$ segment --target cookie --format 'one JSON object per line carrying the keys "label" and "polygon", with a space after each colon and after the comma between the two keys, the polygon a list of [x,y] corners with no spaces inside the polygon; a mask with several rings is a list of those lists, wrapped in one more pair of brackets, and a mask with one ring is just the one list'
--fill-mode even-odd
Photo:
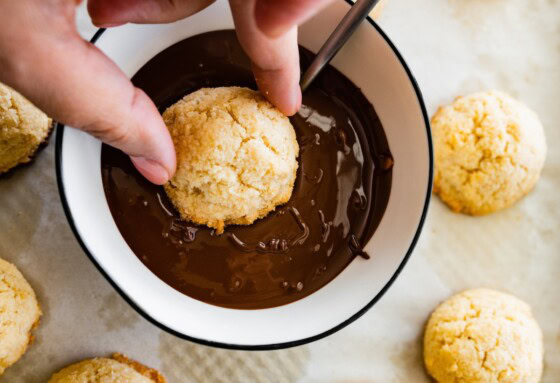
{"label": "cookie", "polygon": [[488,382],[505,383],[536,383],[540,381],[543,365],[543,342],[542,333],[532,314],[529,306],[517,298],[507,294],[488,289],[475,289],[465,291],[452,297],[440,305],[432,314],[428,322],[424,337],[424,361],[428,372],[438,383],[484,383]]}
{"label": "cookie", "polygon": [[297,160],[299,149],[294,129],[288,118],[268,102],[260,93],[246,88],[232,87],[204,88],[188,95],[165,111],[163,117],[172,137],[177,155],[177,170],[175,176],[164,186],[166,193],[183,218],[197,224],[206,225],[221,233],[227,224],[248,225],[272,212],[276,206],[286,203],[291,196],[298,166]]}
{"label": "cookie", "polygon": [[375,20],[379,18],[386,4],[386,0],[380,0],[370,13],[369,16],[373,19]]}
{"label": "cookie", "polygon": [[532,190],[540,176],[546,157],[546,142],[543,128],[537,115],[525,105],[503,93],[496,91],[488,91],[457,98],[450,106],[441,107],[431,120],[435,154],[434,192],[454,211],[473,215],[481,215],[493,212],[510,206]]}
{"label": "cookie", "polygon": [[0,259],[0,369],[0,375],[9,367],[18,361],[25,352],[33,339],[31,332],[38,325],[41,314],[41,311],[34,292],[32,288],[14,265],[4,260]]}
{"label": "cookie", "polygon": [[0,84],[0,174],[4,173],[20,164],[27,163],[31,160],[41,144],[45,143],[49,135],[52,128],[52,121],[42,112],[21,95],[14,90],[5,85]]}
{"label": "cookie", "polygon": [[166,383],[165,379],[157,371],[132,360],[121,354],[115,354],[110,358],[99,358],[89,359],[69,366],[54,374],[47,383]]}
{"label": "cookie", "polygon": [[156,370],[146,366],[134,360],[130,359],[124,355],[119,353],[114,353],[111,358],[123,364],[125,364],[133,368],[138,372],[144,376],[149,378],[152,382],[157,383],[166,383],[166,379]]}

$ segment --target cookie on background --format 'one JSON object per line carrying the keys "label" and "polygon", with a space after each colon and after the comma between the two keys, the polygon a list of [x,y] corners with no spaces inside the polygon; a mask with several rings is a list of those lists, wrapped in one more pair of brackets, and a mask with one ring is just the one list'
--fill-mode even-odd
{"label": "cookie on background", "polygon": [[12,169],[18,165],[30,162],[41,145],[46,143],[52,128],[52,120],[47,117],[43,112],[38,109],[20,94],[11,88],[0,83],[0,174],[5,173]]}
{"label": "cookie on background", "polygon": [[9,367],[18,361],[26,351],[33,340],[32,330],[38,326],[41,314],[41,310],[34,292],[30,285],[16,267],[12,264],[4,260],[0,259],[0,375],[4,373],[5,369]]}
{"label": "cookie on background", "polygon": [[56,373],[49,379],[48,383],[166,383],[165,379],[158,371],[145,366],[120,354],[113,354],[111,358],[98,358],[88,359],[69,366]]}
{"label": "cookie on background", "polygon": [[543,127],[537,115],[525,105],[502,92],[488,91],[457,98],[451,105],[439,108],[431,120],[435,157],[434,192],[454,211],[472,215],[483,215],[509,207],[532,190],[539,178],[544,165],[547,149]]}
{"label": "cookie on background", "polygon": [[387,1],[388,0],[380,0],[378,3],[370,13],[369,15],[372,19],[376,20],[380,17],[383,10]]}
{"label": "cookie on background", "polygon": [[540,381],[543,367],[543,334],[528,305],[514,296],[493,290],[480,288],[465,291],[450,298],[437,307],[429,319],[424,336],[424,359],[427,372],[439,383],[485,383],[489,382],[502,383],[536,383]]}
{"label": "cookie on background", "polygon": [[165,111],[163,117],[172,137],[177,155],[177,170],[175,175],[165,186],[165,190],[174,205],[184,219],[216,229],[218,233],[223,232],[224,226],[232,224],[247,225],[273,211],[276,206],[286,203],[291,196],[298,166],[297,160],[299,149],[294,129],[288,118],[265,99],[260,93],[247,88],[231,87],[201,89],[188,95]]}

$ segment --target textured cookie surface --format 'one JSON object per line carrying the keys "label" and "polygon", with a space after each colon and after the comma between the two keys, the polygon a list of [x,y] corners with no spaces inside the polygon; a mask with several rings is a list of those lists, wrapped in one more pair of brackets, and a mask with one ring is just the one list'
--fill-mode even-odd
{"label": "textured cookie surface", "polygon": [[209,226],[221,233],[225,225],[234,224],[248,225],[270,213],[276,206],[287,202],[291,196],[298,166],[297,159],[299,149],[295,133],[290,121],[257,92],[246,88],[230,87],[224,88],[201,89],[188,95],[165,111],[163,117],[173,139],[177,154],[177,171],[172,180],[165,185],[165,191],[184,219]]}
{"label": "textured cookie surface", "polygon": [[69,366],[63,369],[52,376],[48,383],[165,383],[165,380],[154,370],[144,366],[119,354],[115,354],[112,358],[99,358],[89,359]]}
{"label": "textured cookie surface", "polygon": [[0,260],[0,375],[7,368],[15,363],[25,352],[32,339],[31,330],[37,326],[41,315],[41,311],[34,292],[31,287],[14,265],[1,259]]}
{"label": "textured cookie surface", "polygon": [[427,325],[424,337],[424,358],[427,371],[438,383],[536,383],[540,381],[543,365],[543,344],[542,333],[527,304],[510,295],[487,289],[473,289],[457,294],[439,306],[432,314]]}
{"label": "textured cookie surface", "polygon": [[155,383],[166,383],[166,379],[160,373],[160,372],[152,368],[146,366],[136,361],[131,359],[124,355],[119,353],[116,353],[111,356],[111,358],[119,362],[127,365],[135,369],[135,370]]}
{"label": "textured cookie surface", "polygon": [[52,122],[48,117],[17,92],[6,86],[0,83],[0,174],[5,172],[20,164],[29,162],[39,147],[47,138],[51,130]]}
{"label": "textured cookie surface", "polygon": [[453,104],[439,109],[432,119],[432,127],[435,150],[434,192],[455,211],[475,215],[487,214],[509,206],[531,191],[539,178],[546,156],[546,144],[543,128],[536,114],[523,104],[500,92],[490,91],[457,98]]}

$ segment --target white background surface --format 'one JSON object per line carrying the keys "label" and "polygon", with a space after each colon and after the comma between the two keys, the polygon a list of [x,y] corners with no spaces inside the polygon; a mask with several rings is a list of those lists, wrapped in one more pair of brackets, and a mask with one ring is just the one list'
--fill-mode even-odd
{"label": "white background surface", "polygon": [[[560,62],[560,0],[389,0],[379,22],[407,60],[422,89],[430,115],[442,104],[461,94],[491,88],[503,90],[525,102],[537,112],[544,124],[549,146],[549,153],[543,175],[534,192],[514,207],[487,217],[473,218],[453,214],[435,198],[420,242],[408,265],[395,284],[376,306],[351,326],[328,338],[304,347],[279,352],[251,354],[210,349],[190,344],[163,333],[140,317],[117,295],[85,256],[70,231],[60,205],[54,173],[54,144],[47,148],[32,165],[0,181],[0,256],[17,264],[38,293],[45,314],[33,345],[21,361],[0,377],[0,382],[45,382],[53,371],[80,359],[120,351],[164,371],[171,383],[195,381],[196,377],[205,376],[204,381],[395,382],[429,382],[423,371],[421,348],[423,325],[435,305],[453,293],[472,287],[487,286],[510,292],[530,303],[545,335],[545,382],[557,382],[560,376],[560,171]],[[77,16],[82,35],[89,38],[93,31],[82,8]]]}

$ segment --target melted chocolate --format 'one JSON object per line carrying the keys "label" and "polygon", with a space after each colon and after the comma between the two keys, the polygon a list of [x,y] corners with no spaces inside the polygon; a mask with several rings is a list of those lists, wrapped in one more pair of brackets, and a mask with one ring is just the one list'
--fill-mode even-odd
{"label": "melted chocolate", "polygon": [[[117,225],[127,243],[143,263],[156,275],[175,289],[196,299],[216,305],[240,309],[268,308],[289,303],[311,294],[332,280],[357,256],[370,257],[361,250],[381,221],[390,194],[392,159],[381,124],[373,108],[357,87],[330,65],[322,73],[303,97],[303,107],[292,119],[300,147],[300,164],[292,197],[288,203],[250,226],[229,226],[221,236],[213,230],[182,221],[162,188],[149,183],[135,170],[127,156],[107,145],[102,148],[102,175],[107,201]],[[256,89],[249,61],[240,46],[233,31],[217,31],[189,38],[163,51],[147,63],[133,78],[133,82],[147,93],[162,111],[185,95],[202,87],[244,86]],[[300,47],[302,69],[309,65],[315,55]]]}

